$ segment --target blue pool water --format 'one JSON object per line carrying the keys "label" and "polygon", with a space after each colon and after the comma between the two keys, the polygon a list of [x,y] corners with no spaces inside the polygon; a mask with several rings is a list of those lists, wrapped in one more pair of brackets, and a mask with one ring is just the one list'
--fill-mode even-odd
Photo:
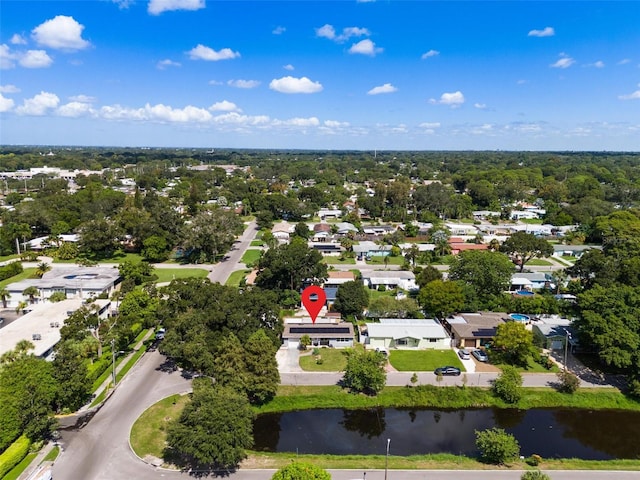
{"label": "blue pool water", "polygon": [[533,296],[534,294],[533,292],[526,290],[519,290],[515,292],[517,295],[526,296]]}
{"label": "blue pool water", "polygon": [[514,314],[509,314],[509,317],[515,321],[524,322],[528,322],[530,319],[530,317],[526,315],[522,314],[512,313]]}

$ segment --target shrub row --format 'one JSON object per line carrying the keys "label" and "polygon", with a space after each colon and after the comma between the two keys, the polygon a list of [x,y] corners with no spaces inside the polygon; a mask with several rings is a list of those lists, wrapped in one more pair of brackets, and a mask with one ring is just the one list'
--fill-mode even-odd
{"label": "shrub row", "polygon": [[22,435],[5,450],[0,456],[0,478],[2,478],[17,465],[22,461],[24,457],[28,454],[31,443],[29,439],[24,435]]}
{"label": "shrub row", "polygon": [[23,272],[23,267],[21,262],[15,261],[0,267],[0,281],[10,278]]}

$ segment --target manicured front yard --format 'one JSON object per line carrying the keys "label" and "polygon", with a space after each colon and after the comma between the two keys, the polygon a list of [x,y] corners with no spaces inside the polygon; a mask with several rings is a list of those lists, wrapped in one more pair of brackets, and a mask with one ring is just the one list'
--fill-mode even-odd
{"label": "manicured front yard", "polygon": [[255,249],[251,250],[251,249],[245,252],[241,260],[244,263],[248,266],[253,265],[260,259],[262,252],[263,251]]}
{"label": "manicured front yard", "polygon": [[343,265],[345,264],[349,265],[354,264],[356,263],[355,259],[351,258],[342,258],[338,256],[324,256],[322,260],[323,263],[330,265],[334,265],[339,264]]}
{"label": "manicured front yard", "polygon": [[546,260],[535,258],[530,260],[524,265],[531,266],[549,266],[553,265],[552,263]]}
{"label": "manicured front yard", "polygon": [[251,272],[252,271],[248,269],[246,270],[240,270],[232,272],[226,282],[227,287],[228,286],[233,286],[237,287],[239,286],[241,281],[245,276]]}
{"label": "manicured front yard", "polygon": [[35,277],[36,268],[25,268],[22,273],[19,274],[4,280],[0,281],[0,288],[3,288],[12,283]]}
{"label": "manicured front yard", "polygon": [[158,277],[156,283],[170,282],[175,279],[194,278],[205,278],[209,273],[207,269],[189,268],[155,268],[153,273]]}
{"label": "manicured front yard", "polygon": [[[299,363],[301,368],[306,371],[317,372],[331,372],[342,371],[345,369],[347,361],[346,353],[344,350],[331,348],[319,348],[319,355],[314,355],[313,352],[307,353],[300,356]],[[321,363],[318,363],[318,359],[321,359]]]}
{"label": "manicured front yard", "polygon": [[366,260],[368,264],[385,265],[385,258],[387,259],[387,265],[403,265],[406,259],[402,256],[397,256],[395,257],[391,256],[383,257],[385,256],[373,256]]}
{"label": "manicured front yard", "polygon": [[421,371],[432,371],[439,367],[446,366],[454,366],[460,368],[463,372],[465,370],[456,353],[452,350],[391,350],[389,361],[394,368],[400,371],[410,371],[414,372]]}

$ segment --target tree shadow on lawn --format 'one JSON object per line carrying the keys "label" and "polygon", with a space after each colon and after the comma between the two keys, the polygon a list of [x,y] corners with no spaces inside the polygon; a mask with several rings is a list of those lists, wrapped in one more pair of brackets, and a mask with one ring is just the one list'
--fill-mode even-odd
{"label": "tree shadow on lawn", "polygon": [[213,464],[212,465],[202,464],[187,456],[183,456],[178,454],[170,448],[166,448],[164,452],[163,458],[166,463],[173,465],[178,468],[181,472],[186,473],[190,476],[195,478],[218,477],[228,477],[237,472],[237,466],[231,467],[223,467]]}

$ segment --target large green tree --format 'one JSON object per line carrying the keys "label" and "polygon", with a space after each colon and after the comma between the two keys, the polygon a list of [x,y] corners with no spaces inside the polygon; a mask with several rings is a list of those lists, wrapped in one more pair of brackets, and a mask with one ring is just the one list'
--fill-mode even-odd
{"label": "large green tree", "polygon": [[507,464],[516,460],[520,454],[520,446],[514,436],[499,428],[492,428],[482,431],[476,431],[476,448],[480,451],[482,459],[486,462],[496,464]]}
{"label": "large green tree", "polygon": [[450,268],[449,275],[449,280],[457,280],[472,287],[477,297],[483,299],[493,296],[498,296],[510,286],[511,278],[515,268],[506,255],[496,252],[471,250],[461,252],[454,260]]}
{"label": "large green tree", "polygon": [[245,383],[247,395],[252,404],[262,404],[271,400],[276,394],[280,379],[276,357],[276,347],[266,334],[264,330],[260,329],[250,336],[244,347],[245,352],[244,357],[246,369],[246,383]]}
{"label": "large green tree", "polygon": [[465,298],[463,289],[457,282],[453,281],[433,280],[420,289],[418,296],[418,301],[423,308],[426,314],[443,319],[456,312],[460,311],[464,305]]}
{"label": "large green tree", "polygon": [[519,266],[520,272],[524,270],[525,264],[534,258],[548,257],[554,254],[553,246],[547,240],[538,237],[532,233],[528,233],[521,231],[514,233],[502,243],[500,250],[510,256],[515,264]]}
{"label": "large green tree", "polygon": [[522,322],[508,322],[498,325],[492,348],[501,356],[504,361],[513,365],[526,366],[531,355],[533,344],[533,335],[531,331],[526,329]]}
{"label": "large green tree", "polygon": [[194,382],[191,400],[185,407],[179,418],[169,426],[167,438],[168,448],[181,456],[189,465],[228,469],[235,468],[241,460],[246,457],[246,449],[251,448],[253,444],[253,422],[254,414],[246,396],[226,387],[212,385],[210,380],[204,378]]}
{"label": "large green tree", "polygon": [[235,239],[243,230],[243,224],[239,216],[231,211],[219,209],[201,211],[194,216],[190,223],[185,224],[182,234],[182,243],[189,259],[196,262],[215,262],[220,255],[230,249]]}
{"label": "large green tree", "polygon": [[336,293],[336,299],[333,307],[345,317],[350,316],[358,317],[362,315],[363,311],[369,304],[369,296],[367,291],[362,283],[358,281],[350,281],[340,285],[339,286]]}
{"label": "large green tree", "polygon": [[268,250],[263,254],[258,263],[258,274],[256,278],[256,285],[263,288],[281,290],[292,290],[299,291],[302,287],[304,281],[309,281],[321,284],[327,277],[327,266],[322,261],[322,254],[308,247],[306,242],[299,238],[294,238],[290,244],[281,245]]}

